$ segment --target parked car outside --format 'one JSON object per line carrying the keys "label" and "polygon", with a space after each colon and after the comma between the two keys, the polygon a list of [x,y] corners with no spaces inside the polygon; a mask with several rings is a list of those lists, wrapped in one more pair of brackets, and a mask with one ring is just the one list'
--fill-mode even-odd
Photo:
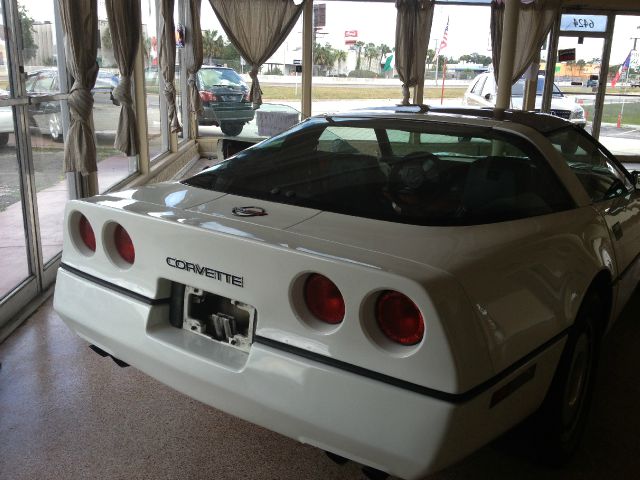
{"label": "parked car outside", "polygon": [[630,297],[640,278],[640,196],[637,172],[630,173],[600,143],[576,125],[551,115],[507,110],[499,121],[489,109],[417,107],[317,115],[184,181],[158,184],[69,202],[66,207],[64,245],[53,305],[63,320],[101,354],[129,364],[195,399],[290,437],[405,479],[419,479],[460,459],[532,415],[532,443],[546,461],[563,462],[576,449],[587,418],[601,341]]}
{"label": "parked car outside", "polygon": [[9,138],[9,134],[14,133],[14,120],[12,107],[0,107],[0,147],[7,145]]}
{"label": "parked car outside", "polygon": [[[495,107],[496,99],[496,86],[493,72],[488,72],[479,75],[472,81],[464,95],[462,105],[472,106]],[[586,126],[586,120],[584,109],[573,100],[564,95],[554,82],[553,89],[550,113],[582,127]],[[520,78],[512,87],[511,108],[516,109],[521,109],[523,104],[525,80]],[[535,111],[540,111],[542,103],[542,96],[544,88],[545,76],[539,76],[537,82],[535,107]]]}
{"label": "parked car outside", "polygon": [[[28,96],[34,98],[34,102],[29,107],[29,115],[30,127],[42,134],[48,134],[52,140],[61,142],[63,139],[59,100],[46,100],[38,102],[38,97],[46,97],[60,93],[60,89],[57,68],[50,68],[28,73],[25,88]],[[94,113],[93,117],[96,131],[115,131],[119,116],[119,111],[111,107],[118,104],[113,95],[113,89],[119,84],[119,76],[100,70],[97,77],[92,93],[94,100]]]}
{"label": "parked car outside", "polygon": [[[197,85],[203,108],[203,114],[198,118],[199,125],[208,125],[219,126],[223,133],[228,136],[237,136],[242,132],[244,125],[254,119],[255,112],[249,99],[249,89],[246,83],[232,68],[220,66],[203,65],[197,75]],[[159,86],[158,68],[155,66],[145,68],[145,80],[147,87]],[[176,84],[179,84],[179,66],[176,66]]]}
{"label": "parked car outside", "polygon": [[199,119],[199,125],[218,125],[225,135],[236,136],[240,134],[244,125],[254,119],[255,112],[249,99],[249,90],[246,84],[234,69],[216,66],[203,66],[199,71],[197,77],[197,85],[202,103],[204,112]]}

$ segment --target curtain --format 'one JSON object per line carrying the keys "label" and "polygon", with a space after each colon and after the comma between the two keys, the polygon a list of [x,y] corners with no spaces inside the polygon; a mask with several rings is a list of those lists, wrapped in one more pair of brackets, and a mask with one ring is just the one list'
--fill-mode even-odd
{"label": "curtain", "polygon": [[250,99],[253,103],[254,108],[258,108],[262,101],[262,93],[257,76],[260,66],[273,55],[293,28],[303,9],[303,3],[296,6],[292,0],[210,0],[211,5],[219,20],[224,31],[241,55],[251,66],[250,76],[252,80]]}
{"label": "curtain", "polygon": [[113,96],[121,106],[120,115],[115,138],[114,147],[128,156],[134,156],[138,154],[138,136],[137,125],[132,96],[132,78],[135,59],[140,44],[141,26],[140,0],[106,0],[105,4],[107,12],[113,46],[114,56],[119,68],[120,76],[120,83],[113,91]]}
{"label": "curtain", "polygon": [[202,34],[200,24],[201,0],[188,0],[187,23],[187,35],[183,58],[188,76],[188,89],[190,112],[194,112],[197,114],[202,114],[202,106],[201,101],[196,83],[196,76],[203,63],[203,55]]}
{"label": "curtain", "polygon": [[[525,72],[536,58],[545,39],[550,30],[556,15],[560,8],[561,0],[523,0],[520,7],[517,34],[512,84],[516,82]],[[491,6],[491,26],[492,58],[495,78],[497,83],[498,78],[503,26],[504,0],[493,0]]]}
{"label": "curtain", "polygon": [[395,53],[395,61],[398,74],[402,82],[403,99],[402,104],[409,105],[410,88],[424,82],[426,56],[433,16],[434,4],[432,0],[396,0],[397,15],[396,26]]}
{"label": "curtain", "polygon": [[[60,0],[60,10],[66,58],[67,68],[74,80],[69,93],[68,102],[70,113],[70,125],[65,145],[64,172],[79,172],[85,177],[97,173],[96,152],[92,114],[93,104],[93,98],[91,91],[94,87],[99,68],[96,60],[98,32],[97,3],[88,1]],[[97,182],[89,182],[90,188],[83,193],[89,196],[97,193]]]}
{"label": "curtain", "polygon": [[174,8],[174,0],[160,0],[158,12],[160,21],[159,25],[158,44],[158,58],[159,68],[164,81],[164,95],[166,100],[169,120],[170,132],[179,132],[182,130],[179,123],[176,105],[176,92],[174,83],[175,75],[176,44],[175,33],[175,28],[173,16]]}

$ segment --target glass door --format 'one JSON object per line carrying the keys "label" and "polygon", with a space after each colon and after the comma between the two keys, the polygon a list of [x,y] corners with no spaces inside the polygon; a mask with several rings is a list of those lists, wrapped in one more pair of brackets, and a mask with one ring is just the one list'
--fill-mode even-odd
{"label": "glass door", "polygon": [[63,139],[68,117],[66,105],[67,88],[64,68],[57,68],[65,63],[56,0],[0,0],[0,79],[0,340],[6,335],[10,320],[16,317],[24,307],[53,283],[62,245],[62,229],[64,206],[69,196],[69,184],[63,171]]}
{"label": "glass door", "polygon": [[562,117],[580,126],[597,138],[600,130],[604,92],[606,85],[606,72],[608,67],[610,44],[607,40],[613,21],[613,16],[589,14],[582,13],[563,13],[555,27],[549,47],[548,56],[550,64],[547,68],[547,76],[552,76],[554,84],[546,89],[543,101],[543,110]]}

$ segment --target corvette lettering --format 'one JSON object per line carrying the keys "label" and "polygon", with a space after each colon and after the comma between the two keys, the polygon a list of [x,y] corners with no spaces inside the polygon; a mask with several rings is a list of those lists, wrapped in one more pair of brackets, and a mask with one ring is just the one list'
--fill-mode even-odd
{"label": "corvette lettering", "polygon": [[166,260],[167,265],[174,268],[191,272],[207,277],[242,288],[244,285],[244,281],[243,277],[227,273],[208,267],[171,257],[167,257]]}

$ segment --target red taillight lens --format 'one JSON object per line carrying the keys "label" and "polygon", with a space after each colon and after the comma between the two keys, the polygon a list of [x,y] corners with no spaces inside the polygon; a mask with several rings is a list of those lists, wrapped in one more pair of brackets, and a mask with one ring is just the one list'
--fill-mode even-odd
{"label": "red taillight lens", "polygon": [[88,220],[84,215],[80,215],[79,224],[78,226],[79,230],[80,236],[85,246],[91,250],[91,251],[95,252],[96,248],[96,241],[94,232]]}
{"label": "red taillight lens", "polygon": [[217,97],[212,92],[206,91],[200,91],[199,93],[200,97],[203,102],[209,102],[213,101],[213,102],[217,101]]}
{"label": "red taillight lens", "polygon": [[406,296],[401,293],[394,291],[383,291],[379,297],[377,302],[376,309],[377,322],[380,328],[386,337],[395,342],[405,345],[413,345],[419,343],[422,339],[424,335],[424,323],[423,318],[417,306]]}
{"label": "red taillight lens", "polygon": [[116,248],[123,260],[130,264],[133,264],[135,259],[135,251],[133,243],[128,233],[121,225],[117,225],[114,232],[114,240]]}
{"label": "red taillight lens", "polygon": [[311,274],[306,281],[304,289],[304,296],[307,307],[312,314],[318,319],[326,323],[333,324],[339,324],[343,320],[345,312],[345,305],[343,297],[336,285],[325,276],[318,274]]}

